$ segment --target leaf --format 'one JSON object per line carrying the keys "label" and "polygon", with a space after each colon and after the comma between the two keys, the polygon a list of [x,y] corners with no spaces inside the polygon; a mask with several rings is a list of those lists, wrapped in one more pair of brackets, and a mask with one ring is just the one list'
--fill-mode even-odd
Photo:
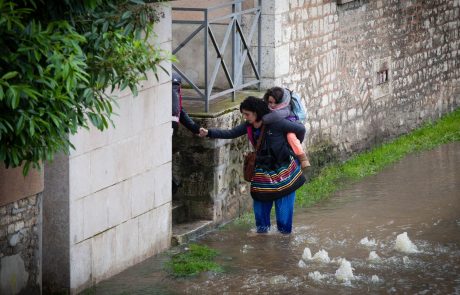
{"label": "leaf", "polygon": [[132,16],[132,12],[128,10],[129,11],[124,12],[121,18],[123,20],[125,20],[131,17]]}
{"label": "leaf", "polygon": [[16,132],[14,133],[19,134],[21,132],[24,126],[24,114],[21,114],[18,121],[17,120],[16,127]]}
{"label": "leaf", "polygon": [[31,136],[34,136],[35,132],[34,123],[33,119],[31,119],[29,125],[29,132]]}
{"label": "leaf", "polygon": [[4,80],[8,80],[15,77],[16,75],[17,77],[18,72],[16,71],[11,71],[13,72],[9,72],[4,75],[3,75],[1,79]]}

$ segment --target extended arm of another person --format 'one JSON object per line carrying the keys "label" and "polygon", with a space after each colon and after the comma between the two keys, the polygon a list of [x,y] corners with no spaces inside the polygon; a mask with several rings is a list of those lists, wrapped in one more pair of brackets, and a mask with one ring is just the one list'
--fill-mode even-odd
{"label": "extended arm of another person", "polygon": [[180,112],[180,114],[179,119],[181,124],[183,125],[194,134],[198,134],[200,131],[200,126],[196,123],[188,116],[187,112],[183,109]]}
{"label": "extended arm of another person", "polygon": [[262,121],[263,119],[264,124],[270,124],[281,120],[284,119],[290,115],[290,110],[287,108],[282,108],[284,109],[274,110],[267,114],[263,116]]}
{"label": "extended arm of another person", "polygon": [[226,130],[224,129],[220,129],[212,128],[208,130],[206,136],[212,138],[216,138],[229,139],[236,138],[245,134],[247,134],[247,123],[243,123],[231,129]]}
{"label": "extended arm of another person", "polygon": [[306,133],[306,129],[304,125],[300,123],[296,122],[292,122],[288,120],[283,120],[278,123],[280,127],[283,131],[285,133],[293,132],[299,140],[301,142],[303,142]]}

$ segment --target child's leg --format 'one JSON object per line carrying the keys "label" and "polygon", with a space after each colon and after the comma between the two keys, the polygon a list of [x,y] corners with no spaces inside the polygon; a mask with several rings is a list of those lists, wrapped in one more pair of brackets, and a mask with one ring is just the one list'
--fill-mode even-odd
{"label": "child's leg", "polygon": [[298,155],[304,154],[303,148],[300,142],[296,136],[293,132],[289,132],[291,133],[287,133],[287,140],[293,151],[294,151],[295,155],[300,156]]}
{"label": "child's leg", "polygon": [[310,163],[308,158],[306,154],[303,150],[303,148],[300,142],[294,133],[290,132],[292,133],[287,133],[287,140],[292,149],[297,157],[301,163],[301,167],[302,169],[306,168],[310,166]]}

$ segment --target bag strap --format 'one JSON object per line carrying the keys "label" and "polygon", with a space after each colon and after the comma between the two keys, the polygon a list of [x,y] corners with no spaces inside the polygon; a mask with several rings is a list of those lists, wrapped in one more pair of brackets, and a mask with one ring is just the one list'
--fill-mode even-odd
{"label": "bag strap", "polygon": [[255,147],[256,155],[259,151],[260,147],[262,141],[265,134],[265,125],[263,125],[261,131],[259,138],[258,137],[256,148]]}

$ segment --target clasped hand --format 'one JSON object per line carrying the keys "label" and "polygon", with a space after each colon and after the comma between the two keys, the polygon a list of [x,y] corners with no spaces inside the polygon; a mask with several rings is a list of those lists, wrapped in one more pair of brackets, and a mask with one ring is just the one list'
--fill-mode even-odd
{"label": "clasped hand", "polygon": [[199,136],[202,137],[206,137],[208,134],[208,130],[202,127],[201,127],[199,131]]}

